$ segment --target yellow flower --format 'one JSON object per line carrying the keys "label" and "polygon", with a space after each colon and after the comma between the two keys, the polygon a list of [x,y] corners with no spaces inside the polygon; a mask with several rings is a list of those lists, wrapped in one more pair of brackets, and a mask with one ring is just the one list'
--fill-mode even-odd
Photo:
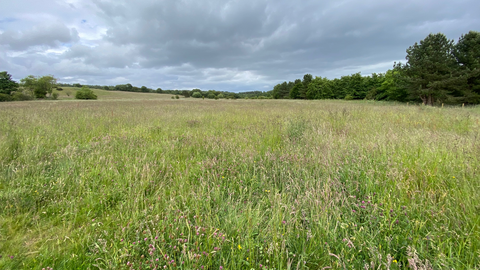
{"label": "yellow flower", "polygon": [[242,248],[240,244],[238,246],[239,251],[240,250],[242,249]]}
{"label": "yellow flower", "polygon": [[248,261],[249,259],[247,256],[246,260]]}
{"label": "yellow flower", "polygon": [[397,263],[397,259],[396,261],[394,258],[393,263]]}
{"label": "yellow flower", "polygon": [[454,179],[455,179],[455,176],[451,177]]}

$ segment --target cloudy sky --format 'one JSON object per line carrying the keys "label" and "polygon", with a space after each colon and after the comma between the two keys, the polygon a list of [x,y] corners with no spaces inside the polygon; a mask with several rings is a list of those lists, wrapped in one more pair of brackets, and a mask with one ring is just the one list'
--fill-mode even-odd
{"label": "cloudy sky", "polygon": [[303,77],[307,73],[324,77],[333,78],[358,72],[367,75],[373,72],[384,72],[392,67],[394,61],[404,61],[406,49],[431,33],[443,32],[451,39],[458,40],[459,36],[471,30],[480,31],[480,0],[313,0],[292,1],[282,0],[15,0],[0,0],[0,71],[6,70],[18,80],[28,75],[42,75],[53,74],[60,82],[111,85],[130,83],[136,86],[167,89],[188,89],[197,88],[230,91],[271,90],[276,83]]}

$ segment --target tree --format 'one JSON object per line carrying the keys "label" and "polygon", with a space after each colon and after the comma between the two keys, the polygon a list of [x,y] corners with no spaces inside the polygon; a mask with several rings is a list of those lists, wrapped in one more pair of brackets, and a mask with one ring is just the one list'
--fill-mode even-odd
{"label": "tree", "polygon": [[299,89],[300,91],[300,98],[305,99],[306,97],[306,92],[307,94],[309,84],[312,82],[313,78],[314,77],[310,74],[305,74],[303,78],[302,85],[303,87]]}
{"label": "tree", "polygon": [[149,90],[146,86],[142,86],[141,88],[141,92],[149,92]]}
{"label": "tree", "polygon": [[1,72],[0,73],[0,94],[4,94],[9,95],[11,94],[11,92],[19,90],[18,89],[18,83],[11,79],[12,76],[5,71]]}
{"label": "tree", "polygon": [[303,84],[301,82],[297,82],[290,91],[290,98],[293,99],[299,99],[300,97],[301,89],[303,88]]}
{"label": "tree", "polygon": [[192,95],[193,98],[202,98],[203,97],[201,93],[199,92],[194,92]]}
{"label": "tree", "polygon": [[25,90],[29,91],[32,95],[33,96],[37,98],[44,98],[49,94],[51,95],[54,87],[56,87],[57,79],[53,77],[55,76],[49,75],[40,77],[36,77],[32,75],[29,75],[21,80],[21,85]]}
{"label": "tree", "polygon": [[34,91],[35,97],[40,98],[45,98],[47,94],[51,95],[54,87],[56,86],[57,79],[55,78],[51,75],[47,75],[39,78],[37,80],[36,86]]}
{"label": "tree", "polygon": [[91,89],[86,86],[82,86],[81,90],[78,90],[75,95],[75,98],[78,99],[97,99],[97,97]]}
{"label": "tree", "polygon": [[190,91],[186,90],[183,90],[182,93],[182,95],[186,98],[190,97]]}
{"label": "tree", "polygon": [[423,40],[411,46],[407,50],[405,73],[408,78],[409,90],[410,94],[421,99],[424,105],[433,105],[436,99],[447,99],[452,87],[459,84],[459,79],[461,79],[455,71],[456,64],[456,60],[452,52],[454,47],[454,42],[441,33],[436,34],[430,34]]}
{"label": "tree", "polygon": [[466,78],[466,83],[461,94],[464,98],[463,102],[472,103],[480,103],[480,32],[471,31],[470,32],[460,37],[458,42],[455,46],[453,52],[462,73]]}

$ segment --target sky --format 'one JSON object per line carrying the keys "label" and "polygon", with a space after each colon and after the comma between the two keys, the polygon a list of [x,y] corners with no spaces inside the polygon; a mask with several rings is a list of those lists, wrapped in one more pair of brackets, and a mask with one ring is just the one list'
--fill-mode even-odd
{"label": "sky", "polygon": [[304,0],[300,1],[274,0],[44,0],[0,0],[0,71],[8,71],[17,81],[27,76],[55,75],[59,82],[104,85],[131,84],[135,86],[146,86],[153,89],[194,89],[240,92],[245,91],[270,91],[276,84],[301,78],[307,73],[332,79],[359,72],[365,76],[388,71],[394,62],[405,61],[406,49],[431,33],[443,32],[449,39],[457,41],[460,36],[471,31],[480,31],[480,0],[362,0]]}

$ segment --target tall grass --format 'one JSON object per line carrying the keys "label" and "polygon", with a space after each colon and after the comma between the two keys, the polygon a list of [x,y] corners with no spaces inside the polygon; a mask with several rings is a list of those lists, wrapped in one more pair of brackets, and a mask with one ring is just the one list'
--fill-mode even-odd
{"label": "tall grass", "polygon": [[177,100],[34,102],[0,104],[0,269],[323,269],[400,269],[408,267],[468,269],[480,268],[480,176],[479,108],[434,108],[376,103],[332,101],[242,101],[181,99]]}

